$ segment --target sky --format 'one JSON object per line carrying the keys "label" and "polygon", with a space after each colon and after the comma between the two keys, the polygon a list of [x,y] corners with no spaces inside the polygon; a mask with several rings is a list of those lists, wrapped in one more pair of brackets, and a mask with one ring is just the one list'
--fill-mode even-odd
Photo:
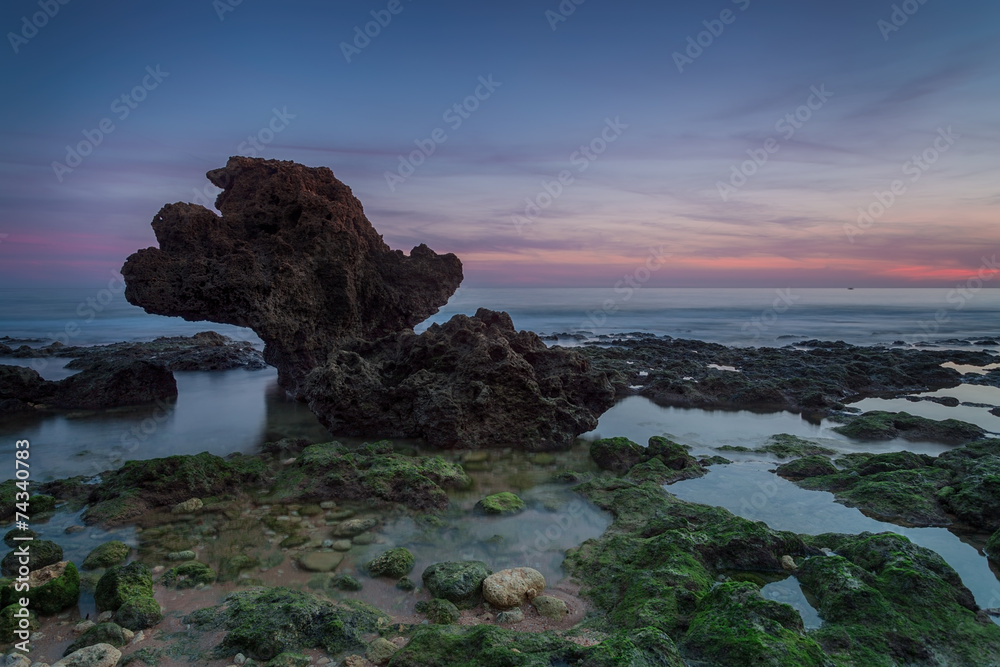
{"label": "sky", "polygon": [[0,9],[0,80],[5,99],[0,116],[0,286],[100,286],[138,249],[156,245],[149,223],[163,204],[185,200],[212,207],[217,192],[203,175],[238,154],[327,166],[361,199],[368,217],[390,246],[407,251],[420,242],[463,259],[466,286],[609,286],[631,274],[650,286],[694,287],[950,286],[989,268],[1000,244],[1000,4],[992,0],[838,0],[725,0],[665,3],[594,0],[507,0],[503,2],[180,0],[168,3],[7,0]]}

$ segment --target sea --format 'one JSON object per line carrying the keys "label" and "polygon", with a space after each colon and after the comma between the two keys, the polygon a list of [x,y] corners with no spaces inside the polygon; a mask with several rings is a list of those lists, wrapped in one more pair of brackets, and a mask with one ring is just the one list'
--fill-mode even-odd
{"label": "sea", "polygon": [[[507,311],[517,328],[541,333],[550,344],[578,345],[616,334],[640,333],[702,340],[737,346],[785,346],[812,339],[845,341],[852,344],[1000,350],[1000,290],[968,285],[945,289],[649,288],[460,288],[440,312],[416,328],[418,332],[460,313],[473,315],[479,307]],[[79,475],[96,476],[129,460],[208,451],[220,455],[257,452],[266,441],[298,436],[318,442],[332,438],[305,406],[288,397],[278,386],[274,368],[256,371],[176,372],[179,396],[170,404],[97,412],[89,411],[0,419],[0,478],[13,477],[14,441],[28,438],[32,444],[32,480],[41,481]],[[722,506],[741,516],[800,533],[894,531],[939,552],[959,573],[982,607],[1000,607],[1000,581],[982,550],[988,536],[958,527],[920,528],[888,522],[837,503],[830,493],[804,490],[770,472],[781,462],[766,455],[722,453],[733,463],[713,466],[707,476],[674,484],[667,489],[684,499]],[[713,455],[723,445],[759,446],[779,432],[814,439],[841,452],[908,450],[937,455],[949,448],[939,444],[896,441],[875,444],[853,441],[833,431],[834,423],[809,421],[796,413],[687,409],[658,406],[637,395],[620,401],[571,452],[559,453],[540,470],[538,459],[516,454],[497,460],[496,468],[476,473],[477,489],[514,490],[527,499],[561,493],[544,485],[552,466],[574,469],[587,465],[587,440],[622,435],[642,444],[652,435],[665,435],[690,447],[694,455]],[[253,331],[233,326],[151,315],[127,303],[120,289],[106,288],[0,289],[0,341],[10,345],[96,345],[121,341],[144,341],[211,330],[264,347]],[[1000,420],[982,405],[1000,406],[1000,388],[966,385],[930,393],[981,405],[952,407],[932,403],[867,399],[855,405],[862,409],[900,409],[937,419],[952,417],[977,423],[990,432],[1000,433]],[[809,628],[822,623],[806,594],[793,577],[765,585],[764,594],[796,606]],[[93,528],[80,536],[62,535],[62,528],[79,521],[79,515],[56,516],[48,528],[74,558],[110,535]],[[540,509],[537,523],[523,519],[489,525],[490,534],[508,532],[511,544],[528,541],[559,521]],[[592,507],[584,520],[574,513],[575,529],[566,533],[562,549],[599,534],[611,519]],[[0,364],[27,365],[53,381],[71,375],[63,359],[0,359]],[[561,560],[558,547],[552,561],[540,565],[548,576],[558,576]],[[467,535],[488,530],[469,515]],[[480,557],[470,542],[448,547]],[[401,442],[413,452],[428,453],[420,442]],[[393,538],[402,546],[410,539],[404,530]],[[116,538],[134,541],[137,537],[115,533]],[[463,496],[456,504],[475,502]],[[440,554],[418,556],[431,561]]]}

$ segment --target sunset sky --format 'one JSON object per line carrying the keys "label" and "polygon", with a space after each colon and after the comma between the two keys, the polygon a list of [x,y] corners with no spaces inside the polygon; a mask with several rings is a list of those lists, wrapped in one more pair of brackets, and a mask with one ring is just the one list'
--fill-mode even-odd
{"label": "sunset sky", "polygon": [[[0,200],[0,286],[86,286],[104,283],[132,251],[155,244],[149,221],[165,202],[215,200],[204,174],[237,153],[328,166],[361,198],[369,218],[392,247],[406,250],[419,243],[460,255],[468,285],[607,286],[646,263],[651,254],[670,255],[648,282],[658,286],[944,286],[969,277],[1000,249],[1000,5],[995,0],[817,1],[614,2],[598,0],[510,0],[502,2],[185,0],[167,3],[8,0],[0,10],[3,107]],[[87,156],[66,155],[80,144]]]}

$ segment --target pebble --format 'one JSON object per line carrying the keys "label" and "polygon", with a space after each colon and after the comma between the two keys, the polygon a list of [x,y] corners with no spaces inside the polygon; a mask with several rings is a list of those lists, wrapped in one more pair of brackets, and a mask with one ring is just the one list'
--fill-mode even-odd
{"label": "pebble", "polygon": [[522,622],[524,619],[524,612],[519,608],[514,608],[516,609],[501,612],[497,615],[496,620],[498,624],[516,624]]}
{"label": "pebble", "polygon": [[194,551],[188,550],[183,551],[173,552],[167,554],[167,559],[171,561],[183,561],[192,560],[196,559],[196,555]]}
{"label": "pebble", "polygon": [[71,525],[66,528],[64,532],[67,534],[72,534],[82,532],[86,530],[85,526],[75,525]]}
{"label": "pebble", "polygon": [[140,630],[134,636],[129,645],[134,645],[144,640],[145,636],[144,631]]}
{"label": "pebble", "polygon": [[126,642],[130,642],[135,636],[135,632],[127,628],[122,628],[122,634]]}
{"label": "pebble", "polygon": [[237,653],[234,659],[234,664],[241,665],[245,663],[247,659],[245,655],[241,653]]}
{"label": "pebble", "polygon": [[[352,541],[345,539],[340,539],[342,540],[331,541],[330,547],[337,551],[344,552],[349,551],[352,546]],[[324,541],[324,547],[326,544]]]}
{"label": "pebble", "polygon": [[798,567],[795,562],[793,558],[789,555],[784,555],[781,559],[781,564],[783,569],[791,571],[798,569]]}
{"label": "pebble", "polygon": [[532,600],[532,604],[538,612],[541,615],[554,620],[559,620],[566,616],[569,612],[566,602],[556,597],[544,595],[539,595]]}
{"label": "pebble", "polygon": [[[336,508],[336,503],[333,501],[324,501],[319,504],[320,508],[324,510],[330,510]],[[318,662],[318,664],[324,664],[326,663]],[[329,659],[326,660],[329,662]]]}
{"label": "pebble", "polygon": [[98,617],[97,622],[100,623],[110,621],[114,613],[110,611],[104,611]]}

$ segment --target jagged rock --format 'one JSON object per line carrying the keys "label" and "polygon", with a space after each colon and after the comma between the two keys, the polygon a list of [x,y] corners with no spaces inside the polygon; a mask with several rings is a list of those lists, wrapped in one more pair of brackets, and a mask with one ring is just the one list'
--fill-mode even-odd
{"label": "jagged rock", "polygon": [[215,201],[223,217],[198,205],[180,203],[164,206],[151,223],[160,247],[141,250],[128,258],[122,270],[126,283],[126,300],[152,313],[251,327],[265,342],[265,360],[278,368],[283,385],[292,389],[306,372],[324,361],[328,352],[346,337],[378,337],[412,327],[438,311],[462,281],[461,262],[453,255],[438,255],[423,244],[414,248],[409,256],[389,248],[365,216],[362,205],[328,167],[310,168],[293,162],[233,157],[224,168],[208,172],[209,181],[224,190]]}
{"label": "jagged rock", "polygon": [[502,570],[487,577],[483,582],[483,597],[492,605],[500,609],[507,609],[518,606],[527,601],[531,601],[544,590],[546,584],[543,575],[533,568],[521,567],[512,569]]}
{"label": "jagged rock", "polygon": [[52,664],[52,667],[114,667],[121,658],[121,652],[111,644],[101,643],[83,648]]}
{"label": "jagged rock", "polygon": [[474,318],[461,315],[418,336],[411,328],[439,310],[462,281],[461,262],[453,255],[438,255],[422,244],[406,256],[389,248],[364,215],[361,204],[328,168],[310,168],[290,162],[233,157],[225,168],[209,172],[208,179],[223,189],[216,202],[222,217],[200,206],[179,203],[165,206],[151,223],[160,246],[133,253],[122,268],[128,301],[152,313],[251,327],[265,342],[265,360],[277,367],[282,385],[307,402],[323,423],[338,435],[423,438],[437,447],[551,449],[570,446],[576,435],[595,428],[598,415],[613,405],[614,392],[604,373],[594,372],[585,357],[574,351],[547,348],[535,333],[516,332],[508,315],[481,309]]}
{"label": "jagged rock", "polygon": [[379,341],[356,340],[331,353],[327,364],[311,372],[305,390],[311,409],[331,431],[345,435],[424,438],[432,446],[443,448],[517,447],[528,450],[546,450],[570,447],[578,434],[595,429],[598,416],[614,404],[614,391],[604,374],[593,371],[585,357],[574,351],[547,348],[534,332],[516,331],[508,314],[479,308],[474,317],[459,315],[442,325],[433,325],[420,336],[408,331]]}
{"label": "jagged rock", "polygon": [[139,360],[111,360],[93,362],[85,366],[82,372],[59,381],[45,381],[34,370],[17,366],[0,366],[0,399],[7,401],[19,401],[19,409],[27,407],[23,403],[41,403],[50,407],[65,409],[99,409],[152,403],[158,400],[176,399],[177,393],[176,382],[172,373],[159,363]]}

